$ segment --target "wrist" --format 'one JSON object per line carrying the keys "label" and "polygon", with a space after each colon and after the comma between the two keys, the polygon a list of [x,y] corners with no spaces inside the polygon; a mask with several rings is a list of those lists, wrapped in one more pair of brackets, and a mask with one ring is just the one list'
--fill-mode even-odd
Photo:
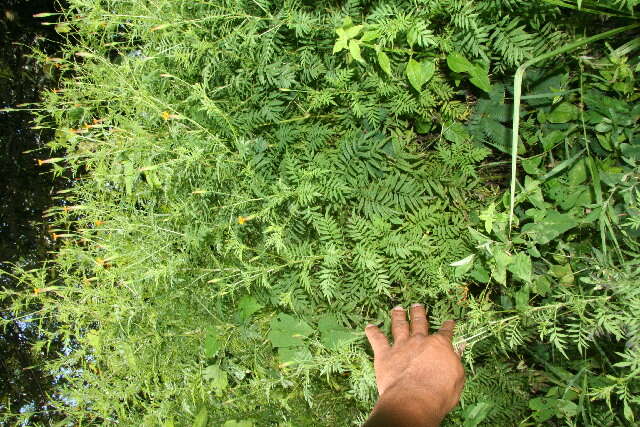
{"label": "wrist", "polygon": [[446,415],[445,405],[441,398],[434,395],[431,391],[426,388],[420,387],[403,387],[399,385],[394,385],[386,390],[380,397],[372,413],[370,420],[365,426],[390,425],[399,427],[405,426],[437,427]]}

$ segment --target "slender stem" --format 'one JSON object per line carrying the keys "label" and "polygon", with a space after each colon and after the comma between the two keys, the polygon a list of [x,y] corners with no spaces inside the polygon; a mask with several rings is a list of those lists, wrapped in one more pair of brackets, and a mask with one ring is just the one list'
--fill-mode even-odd
{"label": "slender stem", "polygon": [[554,56],[569,52],[579,47],[592,42],[607,38],[619,33],[640,27],[640,24],[634,24],[621,27],[601,33],[597,35],[581,39],[568,44],[563,47],[544,54],[534,58],[524,63],[517,69],[514,79],[514,92],[513,119],[511,156],[511,174],[510,197],[509,224],[509,231],[512,228],[515,202],[517,150],[518,146],[521,93],[523,76],[527,68],[534,64],[550,58]]}

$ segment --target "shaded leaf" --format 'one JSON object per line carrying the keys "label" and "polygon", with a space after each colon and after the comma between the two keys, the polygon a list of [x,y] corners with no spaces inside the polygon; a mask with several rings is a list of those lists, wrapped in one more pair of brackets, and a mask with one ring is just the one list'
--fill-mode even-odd
{"label": "shaded leaf", "polygon": [[556,211],[549,211],[541,221],[525,224],[521,230],[523,234],[527,234],[530,238],[540,244],[544,244],[548,243],[565,232],[577,226],[578,222],[574,217],[568,214],[563,214]]}
{"label": "shaded leaf", "polygon": [[271,342],[273,347],[293,347],[303,345],[303,340],[313,333],[313,329],[308,324],[285,313],[280,313],[275,319],[274,317],[270,323],[271,330],[268,335],[268,338]]}
{"label": "shaded leaf", "polygon": [[357,338],[358,334],[351,330],[340,325],[335,317],[330,314],[326,314],[318,321],[318,327],[320,334],[320,340],[327,348],[334,349]]}

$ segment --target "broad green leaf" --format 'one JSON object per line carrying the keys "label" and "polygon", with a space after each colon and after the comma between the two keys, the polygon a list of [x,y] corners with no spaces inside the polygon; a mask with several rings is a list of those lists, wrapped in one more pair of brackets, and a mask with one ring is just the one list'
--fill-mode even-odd
{"label": "broad green leaf", "polygon": [[557,413],[556,406],[557,399],[548,398],[544,397],[540,397],[529,400],[529,408],[534,411],[534,417],[537,422],[543,422],[553,417]]}
{"label": "broad green leaf", "polygon": [[407,33],[407,41],[408,45],[412,48],[416,41],[418,36],[417,29],[416,27],[412,27]]}
{"label": "broad green leaf", "polygon": [[363,25],[358,25],[347,28],[343,28],[344,30],[344,34],[345,38],[350,39],[354,38],[359,34],[363,27]]}
{"label": "broad green leaf", "polygon": [[491,202],[488,207],[479,214],[479,219],[484,220],[485,230],[487,233],[491,233],[493,229],[493,223],[496,218],[495,203]]}
{"label": "broad green leaf", "polygon": [[302,346],[298,347],[284,347],[278,348],[278,358],[282,367],[291,366],[301,362],[308,361],[312,359],[312,355],[311,354],[306,346]]}
{"label": "broad green leaf", "polygon": [[279,315],[271,320],[270,325],[271,329],[268,335],[268,338],[271,342],[273,347],[294,347],[302,345],[305,338],[306,338],[313,333],[313,329],[305,322],[284,313],[280,313]]}
{"label": "broad green leaf", "polygon": [[411,85],[418,91],[420,91],[423,85],[431,79],[435,71],[435,65],[430,61],[426,60],[422,62],[418,62],[411,58],[408,63],[406,67],[406,74]]}
{"label": "broad green leaf", "polygon": [[623,413],[625,418],[629,421],[634,421],[635,419],[634,412],[626,399],[625,399],[623,403]]}
{"label": "broad green leaf", "polygon": [[348,43],[348,39],[343,37],[339,37],[336,41],[333,48],[333,52],[334,54],[339,52],[347,48]]}
{"label": "broad green leaf", "polygon": [[489,283],[490,279],[489,271],[488,271],[479,263],[474,263],[474,264],[473,268],[469,274],[470,277],[477,281],[481,283]]}
{"label": "broad green leaf", "polygon": [[357,40],[350,40],[349,43],[349,51],[352,57],[356,60],[362,63],[366,63],[365,62],[361,55],[360,44],[361,43]]}
{"label": "broad green leaf", "polygon": [[257,302],[255,298],[251,296],[242,296],[238,302],[238,314],[241,322],[245,322],[256,312],[260,310],[263,306]]}
{"label": "broad green leaf", "polygon": [[377,56],[378,62],[381,68],[387,75],[392,76],[391,66],[390,64],[390,60],[386,53],[380,50],[377,52]]}
{"label": "broad green leaf", "polygon": [[221,343],[215,328],[208,328],[203,347],[205,356],[209,358],[212,358],[216,356],[221,347]]}
{"label": "broad green leaf", "polygon": [[523,312],[527,311],[530,308],[529,303],[529,295],[530,295],[528,286],[526,286],[516,291],[514,296],[515,306],[518,311]]}
{"label": "broad green leaf", "polygon": [[361,38],[360,41],[365,42],[371,41],[377,39],[380,35],[381,34],[377,31],[366,31]]}
{"label": "broad green leaf", "polygon": [[540,139],[542,143],[544,151],[547,151],[551,149],[556,145],[563,141],[566,136],[565,133],[558,130],[554,130]]}
{"label": "broad green leaf", "polygon": [[566,417],[575,417],[578,413],[579,409],[577,404],[566,399],[559,399],[557,403],[557,407],[560,412]]}
{"label": "broad green leaf", "polygon": [[555,264],[549,268],[549,274],[557,279],[560,285],[570,285],[574,284],[575,278],[570,264],[561,265]]}
{"label": "broad green leaf", "polygon": [[429,133],[433,128],[433,122],[422,119],[418,119],[415,123],[415,129],[417,133],[424,134]]}
{"label": "broad green leaf", "polygon": [[529,157],[531,158],[522,159],[521,163],[523,168],[527,174],[534,175],[543,173],[540,167],[542,160],[542,156]]}
{"label": "broad green leaf", "polygon": [[489,78],[487,74],[486,73],[484,74],[480,74],[472,75],[469,81],[477,87],[482,90],[488,93],[491,92],[491,86]]}
{"label": "broad green leaf", "polygon": [[358,338],[358,334],[351,330],[340,325],[335,317],[330,314],[326,314],[318,321],[318,329],[320,333],[320,340],[328,349],[336,349],[342,345]]}
{"label": "broad green leaf", "polygon": [[495,264],[492,269],[493,278],[500,284],[506,284],[506,274],[508,265],[512,262],[512,257],[503,250],[497,250],[494,255]]}
{"label": "broad green leaf", "polygon": [[455,72],[460,73],[466,72],[468,73],[472,72],[475,66],[462,55],[456,52],[453,52],[447,56],[447,64],[450,69]]}
{"label": "broad green leaf", "polygon": [[578,222],[574,217],[568,214],[563,214],[554,210],[548,212],[542,220],[526,224],[521,228],[521,233],[528,235],[531,239],[540,244],[546,244],[548,243],[565,232],[577,226]]}
{"label": "broad green leaf", "polygon": [[216,394],[220,394],[222,392],[227,388],[228,384],[228,377],[226,372],[219,367],[215,365],[211,365],[206,367],[203,373],[203,378],[208,381],[211,387]]}
{"label": "broad green leaf", "polygon": [[508,270],[513,273],[514,277],[526,283],[531,283],[532,265],[531,260],[529,256],[521,252],[515,254],[512,258],[512,262],[508,265]]}
{"label": "broad green leaf", "polygon": [[577,119],[578,113],[578,108],[574,105],[567,102],[563,102],[554,108],[547,116],[547,120],[552,123],[566,123],[573,120]]}
{"label": "broad green leaf", "polygon": [[206,408],[202,408],[198,413],[195,418],[193,423],[193,427],[206,427],[208,422],[208,412]]}
{"label": "broad green leaf", "polygon": [[467,405],[462,413],[464,420],[462,427],[476,427],[485,420],[485,419],[490,412],[493,404],[489,402],[480,402],[471,405]]}
{"label": "broad green leaf", "polygon": [[533,283],[532,290],[537,294],[542,296],[546,296],[551,290],[551,283],[546,276],[540,275],[542,276],[537,276]]}

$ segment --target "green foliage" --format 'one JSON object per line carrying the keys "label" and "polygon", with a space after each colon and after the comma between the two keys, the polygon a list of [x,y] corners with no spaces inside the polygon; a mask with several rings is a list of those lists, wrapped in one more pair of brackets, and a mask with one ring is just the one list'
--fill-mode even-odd
{"label": "green foliage", "polygon": [[[557,419],[575,420],[574,403],[613,399],[632,408],[636,384],[626,373],[636,371],[634,341],[633,316],[637,316],[631,271],[621,271],[617,258],[631,259],[631,230],[638,230],[637,220],[622,226],[623,198],[636,203],[637,190],[628,168],[635,167],[634,106],[585,90],[593,112],[582,114],[572,91],[566,106],[539,102],[525,113],[524,154],[543,147],[525,167],[532,171],[517,202],[522,228],[509,234],[504,205],[487,170],[488,145],[503,151],[509,111],[501,78],[526,58],[563,42],[577,27],[564,28],[559,7],[537,2],[487,1],[350,2],[238,1],[192,3],[72,0],[66,25],[73,35],[59,64],[66,77],[61,91],[47,94],[44,110],[55,120],[56,138],[48,145],[65,153],[64,160],[48,161],[55,173],[67,172],[78,178],[49,214],[62,248],[49,268],[56,276],[51,284],[38,284],[35,292],[13,297],[15,314],[26,312],[34,300],[43,305],[39,318],[50,320],[48,340],[63,340],[68,351],[52,360],[47,368],[69,380],[59,404],[72,422],[168,425],[343,425],[362,423],[376,396],[373,369],[361,329],[367,323],[386,320],[389,306],[419,301],[429,304],[433,326],[450,317],[463,318],[456,344],[467,343],[465,358],[469,375],[462,406],[450,415],[452,425],[515,425],[529,417],[544,418],[551,407]],[[561,143],[580,136],[575,120],[594,130],[601,154],[578,160],[580,141]],[[608,369],[605,356],[586,356],[599,336],[617,344],[617,367]],[[597,220],[606,243],[617,242],[616,249],[592,253],[586,230]],[[599,182],[618,187],[606,204],[585,182],[586,170],[598,172]],[[535,94],[554,91],[574,78],[565,73],[563,79],[531,82]],[[616,91],[633,94],[633,71],[615,73]],[[592,424],[610,411],[598,402],[589,407]],[[583,270],[593,255],[603,270]],[[557,360],[574,354],[585,355],[577,364]],[[601,381],[586,371],[612,374]],[[594,81],[591,91],[611,91]],[[585,293],[584,282],[599,285]],[[564,389],[580,388],[575,397]],[[565,174],[573,185],[566,191]]]}
{"label": "green foliage", "polygon": [[[524,145],[519,161],[525,175],[516,198],[517,229],[508,232],[509,199],[505,197],[496,204],[492,203],[479,214],[483,234],[473,231],[479,250],[464,262],[454,263],[458,272],[486,283],[496,282],[501,285],[501,304],[504,309],[520,312],[535,323],[522,323],[510,333],[518,335],[511,345],[544,340],[531,353],[534,363],[545,369],[555,385],[542,388],[544,395],[530,400],[529,406],[537,423],[553,419],[573,423],[613,425],[635,422],[639,389],[637,365],[640,298],[637,290],[639,249],[637,219],[640,209],[638,198],[640,159],[635,153],[638,114],[635,75],[626,58],[616,49],[600,60],[584,59],[579,61],[579,75],[571,76],[566,68],[560,67],[551,72],[539,70],[530,77],[528,103],[522,115]],[[486,114],[485,126],[493,126],[491,120],[508,121],[502,113],[501,97],[490,94],[475,114]],[[471,134],[489,134],[478,117],[469,122]],[[595,414],[606,412],[603,407],[613,410],[609,421],[595,421]]]}

